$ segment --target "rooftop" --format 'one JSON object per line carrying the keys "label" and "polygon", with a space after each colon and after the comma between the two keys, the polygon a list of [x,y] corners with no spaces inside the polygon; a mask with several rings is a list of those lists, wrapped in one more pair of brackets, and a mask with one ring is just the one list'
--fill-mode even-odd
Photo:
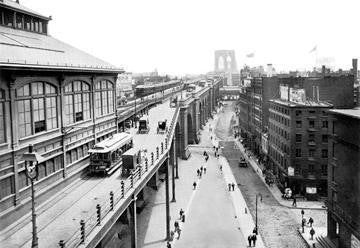
{"label": "rooftop", "polygon": [[80,70],[99,71],[114,72],[118,73],[123,72],[123,69],[118,68],[106,62],[84,52],[50,36],[6,27],[0,26],[0,67],[31,68],[46,68],[66,70]]}
{"label": "rooftop", "polygon": [[48,17],[47,17],[36,12],[22,5],[21,5],[15,1],[9,0],[0,0],[0,7],[3,6],[7,8],[9,8],[18,12],[23,12],[21,13],[29,14],[35,16],[36,16],[42,19],[49,20],[52,18]]}
{"label": "rooftop", "polygon": [[307,100],[303,102],[298,102],[290,101],[279,99],[272,99],[269,101],[276,103],[286,106],[291,107],[329,107],[327,108],[333,107],[333,105],[327,102],[323,101],[319,101]]}
{"label": "rooftop", "polygon": [[333,109],[328,111],[331,113],[332,113],[344,115],[348,116],[353,118],[360,119],[360,107],[356,107],[352,109]]}

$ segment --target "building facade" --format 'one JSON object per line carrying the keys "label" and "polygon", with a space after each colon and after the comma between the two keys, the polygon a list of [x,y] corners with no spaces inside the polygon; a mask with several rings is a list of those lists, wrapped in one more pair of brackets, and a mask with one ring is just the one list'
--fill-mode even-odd
{"label": "building facade", "polygon": [[33,144],[36,151],[46,159],[38,167],[38,178],[35,183],[37,202],[39,204],[86,172],[89,156],[87,152],[95,143],[117,132],[116,103],[116,81],[118,73],[123,73],[123,69],[118,69],[107,63],[62,42],[48,35],[47,30],[47,24],[50,19],[35,13],[13,1],[5,0],[0,2],[1,23],[0,32],[6,34],[7,39],[2,38],[0,60],[0,229],[4,228],[29,210],[30,192],[30,182],[25,175],[25,162],[22,157],[27,150],[29,145]]}
{"label": "building facade", "polygon": [[360,243],[360,151],[360,107],[352,109],[334,109],[329,111],[329,131],[330,136],[328,149],[330,157],[328,167],[328,199],[327,203],[328,211],[328,235],[331,240],[337,240],[338,247],[345,248],[358,247]]}
{"label": "building facade", "polygon": [[330,103],[307,101],[302,103],[292,102],[281,99],[270,100],[269,135],[269,153],[270,163],[274,174],[279,178],[281,185],[285,188],[291,188],[295,194],[300,194],[315,198],[319,195],[326,196],[327,188],[328,137],[328,118],[326,110],[332,107]]}

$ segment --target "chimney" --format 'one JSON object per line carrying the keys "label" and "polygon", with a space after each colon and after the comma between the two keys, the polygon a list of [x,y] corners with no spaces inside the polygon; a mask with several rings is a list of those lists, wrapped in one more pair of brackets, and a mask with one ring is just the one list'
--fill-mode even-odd
{"label": "chimney", "polygon": [[354,58],[352,60],[352,64],[353,68],[352,68],[354,77],[354,81],[356,84],[357,80],[357,76],[358,70],[357,62],[358,62],[356,58]]}
{"label": "chimney", "polygon": [[317,102],[321,101],[319,99],[319,86],[316,86],[316,102]]}
{"label": "chimney", "polygon": [[325,76],[326,69],[325,65],[322,65],[322,76]]}
{"label": "chimney", "polygon": [[315,94],[316,90],[316,86],[312,86],[312,100],[315,101],[315,97],[316,93]]}

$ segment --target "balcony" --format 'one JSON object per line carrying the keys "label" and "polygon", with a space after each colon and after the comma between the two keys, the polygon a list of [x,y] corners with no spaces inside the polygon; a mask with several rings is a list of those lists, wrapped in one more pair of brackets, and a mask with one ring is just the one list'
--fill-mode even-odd
{"label": "balcony", "polygon": [[319,131],[314,127],[309,127],[307,130],[310,132],[314,132]]}

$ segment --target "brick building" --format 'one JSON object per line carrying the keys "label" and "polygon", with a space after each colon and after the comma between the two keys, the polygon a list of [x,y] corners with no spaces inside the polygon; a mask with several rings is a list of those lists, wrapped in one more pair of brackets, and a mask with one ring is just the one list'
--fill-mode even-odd
{"label": "brick building", "polygon": [[30,183],[25,174],[25,168],[22,156],[28,149],[29,144],[33,144],[37,152],[44,157],[45,161],[39,164],[39,176],[35,184],[37,205],[42,202],[86,172],[89,156],[87,152],[92,145],[117,131],[117,121],[115,111],[115,86],[117,75],[124,71],[58,40],[48,34],[48,26],[49,18],[36,13],[13,1],[3,0],[0,3],[0,162],[0,229],[4,228],[29,210],[30,192]]}
{"label": "brick building", "polygon": [[328,211],[328,235],[331,240],[337,240],[339,247],[344,248],[357,247],[360,243],[360,131],[360,107],[352,109],[334,109],[329,111],[329,135],[330,133],[329,146],[328,182],[328,199],[327,203]]}
{"label": "brick building", "polygon": [[270,164],[273,172],[279,179],[283,187],[290,187],[294,193],[316,198],[318,194],[326,197],[327,185],[328,139],[328,119],[326,110],[333,106],[326,102],[305,100],[304,102],[297,102],[280,99],[269,100],[270,104],[269,131],[269,152]]}

